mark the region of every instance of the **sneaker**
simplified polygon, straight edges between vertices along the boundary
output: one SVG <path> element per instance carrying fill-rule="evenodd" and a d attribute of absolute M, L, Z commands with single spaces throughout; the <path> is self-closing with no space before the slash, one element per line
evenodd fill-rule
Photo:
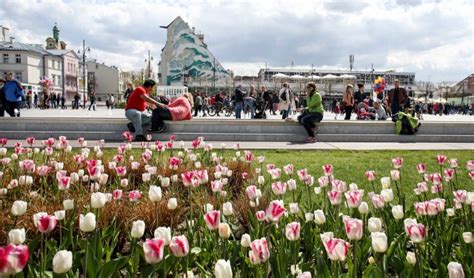
<path fill-rule="evenodd" d="M 148 131 L 152 133 L 163 133 L 166 129 L 166 125 L 164 125 L 162 126 L 157 129 L 149 129 Z"/>
<path fill-rule="evenodd" d="M 131 122 L 127 124 L 127 127 L 130 132 L 133 133 L 136 131 L 134 127 L 132 122 Z"/>
<path fill-rule="evenodd" d="M 136 135 L 134 139 L 135 142 L 146 142 L 148 141 L 146 137 L 142 135 Z"/>

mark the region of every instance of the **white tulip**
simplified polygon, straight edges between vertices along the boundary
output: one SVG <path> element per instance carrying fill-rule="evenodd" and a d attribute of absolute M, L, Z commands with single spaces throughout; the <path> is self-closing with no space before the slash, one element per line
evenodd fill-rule
<path fill-rule="evenodd" d="M 162 198 L 162 192 L 161 187 L 160 187 L 153 185 L 149 188 L 148 196 L 151 202 L 157 202 L 161 200 Z"/>
<path fill-rule="evenodd" d="M 455 214 L 455 209 L 451 208 L 447 208 L 449 209 L 446 209 L 447 216 L 450 217 L 454 216 Z"/>
<path fill-rule="evenodd" d="M 380 232 L 382 229 L 382 222 L 380 218 L 379 218 L 372 217 L 368 219 L 368 229 L 371 233 L 376 232 Z"/>
<path fill-rule="evenodd" d="M 16 200 L 13 204 L 11 208 L 11 211 L 12 215 L 16 216 L 20 216 L 24 214 L 27 210 L 27 202 L 20 200 Z"/>
<path fill-rule="evenodd" d="M 96 217 L 94 213 L 93 213 L 90 212 L 85 215 L 80 214 L 79 223 L 79 227 L 81 231 L 86 232 L 91 232 L 95 230 L 96 226 Z"/>
<path fill-rule="evenodd" d="M 251 238 L 249 234 L 246 233 L 242 235 L 241 240 L 241 245 L 244 247 L 250 247 L 251 243 Z"/>
<path fill-rule="evenodd" d="M 133 221 L 131 233 L 131 236 L 134 238 L 140 238 L 144 235 L 145 229 L 145 225 L 144 221 L 140 220 L 136 220 L 138 221 Z"/>
<path fill-rule="evenodd" d="M 227 202 L 223 204 L 223 213 L 226 217 L 227 216 L 233 215 L 233 209 L 232 204 L 231 202 Z"/>
<path fill-rule="evenodd" d="M 392 214 L 394 218 L 398 220 L 403 219 L 404 215 L 404 213 L 403 206 L 399 205 L 397 205 L 392 207 Z"/>
<path fill-rule="evenodd" d="M 175 198 L 170 198 L 168 201 L 167 208 L 168 206 L 168 209 L 172 210 L 176 209 L 178 204 L 177 203 L 177 199 Z"/>
<path fill-rule="evenodd" d="M 454 262 L 450 262 L 447 267 L 448 268 L 449 278 L 464 278 L 465 276 L 462 265 L 460 263 Z"/>
<path fill-rule="evenodd" d="M 372 234 L 371 232 L 372 246 L 373 251 L 380 253 L 384 253 L 387 249 L 388 245 L 387 238 L 386 234 L 382 232 L 373 232 Z"/>
<path fill-rule="evenodd" d="M 221 260 L 218 260 L 215 266 L 215 277 L 218 278 L 232 278 L 233 276 L 233 274 L 230 262 L 229 260 L 225 260 L 219 259 Z"/>
<path fill-rule="evenodd" d="M 161 180 L 161 186 L 167 188 L 165 187 L 169 187 L 170 183 L 170 178 L 168 177 L 162 177 Z"/>
<path fill-rule="evenodd" d="M 465 243 L 469 244 L 469 243 L 473 242 L 472 232 L 464 232 L 462 235 Z"/>
<path fill-rule="evenodd" d="M 54 215 L 59 221 L 64 220 L 65 216 L 65 210 L 58 210 L 60 211 L 56 211 L 55 210 Z"/>
<path fill-rule="evenodd" d="M 393 201 L 394 197 L 393 192 L 393 190 L 389 188 L 390 189 L 382 189 L 381 192 L 381 196 L 382 196 L 385 203 L 389 203 Z"/>
<path fill-rule="evenodd" d="M 178 175 L 174 175 L 172 176 L 171 177 L 171 181 L 172 183 L 176 183 L 178 180 Z"/>
<path fill-rule="evenodd" d="M 406 260 L 408 264 L 413 265 L 417 264 L 416 263 L 416 258 L 415 253 L 408 251 L 406 256 Z"/>
<path fill-rule="evenodd" d="M 361 203 L 358 209 L 361 214 L 368 214 L 369 209 L 368 208 L 368 204 L 365 202 L 361 202 Z"/>
<path fill-rule="evenodd" d="M 258 176 L 257 181 L 259 185 L 260 185 L 264 184 L 265 180 L 264 176 Z"/>
<path fill-rule="evenodd" d="M 224 223 L 219 223 L 218 230 L 219 235 L 221 238 L 228 239 L 230 237 L 231 233 L 231 229 L 229 225 L 230 224 Z"/>
<path fill-rule="evenodd" d="M 165 246 L 169 245 L 171 241 L 171 228 L 169 227 L 158 227 L 154 232 L 154 237 L 163 239 L 164 243 Z"/>
<path fill-rule="evenodd" d="M 107 201 L 107 195 L 101 192 L 95 192 L 91 194 L 91 207 L 94 208 L 103 208 L 105 205 Z"/>
<path fill-rule="evenodd" d="M 314 220 L 316 224 L 321 225 L 325 223 L 326 222 L 326 218 L 324 212 L 321 210 L 319 209 L 314 212 Z"/>
<path fill-rule="evenodd" d="M 24 243 L 24 242 L 26 238 L 25 229 L 23 228 L 21 229 L 14 229 L 10 230 L 8 235 L 9 237 L 9 242 L 13 244 L 18 245 Z"/>
<path fill-rule="evenodd" d="M 382 187 L 384 189 L 390 188 L 390 177 L 382 177 L 380 181 L 381 181 Z"/>
<path fill-rule="evenodd" d="M 314 187 L 314 193 L 317 195 L 321 194 L 321 187 Z"/>
<path fill-rule="evenodd" d="M 291 203 L 289 204 L 290 212 L 291 214 L 295 214 L 299 213 L 299 208 L 298 203 Z"/>
<path fill-rule="evenodd" d="M 58 274 L 62 274 L 67 272 L 72 268 L 73 258 L 72 252 L 66 250 L 62 250 L 58 252 L 54 255 L 53 262 L 53 272 Z"/>
<path fill-rule="evenodd" d="M 63 206 L 64 210 L 70 210 L 74 209 L 74 200 L 72 199 L 67 199 L 63 201 Z"/>
<path fill-rule="evenodd" d="M 214 206 L 212 204 L 208 203 L 204 205 L 204 211 L 207 212 L 205 213 L 210 212 L 214 210 Z"/>
<path fill-rule="evenodd" d="M 305 217 L 306 223 L 310 222 L 314 220 L 314 214 L 312 213 L 305 213 Z"/>

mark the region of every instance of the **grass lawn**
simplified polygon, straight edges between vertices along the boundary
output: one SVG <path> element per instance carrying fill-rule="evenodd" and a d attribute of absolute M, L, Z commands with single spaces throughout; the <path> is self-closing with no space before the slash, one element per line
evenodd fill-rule
<path fill-rule="evenodd" d="M 474 160 L 474 151 L 406 151 L 402 150 L 398 151 L 389 150 L 385 151 L 357 151 L 341 150 L 335 151 L 331 150 L 313 151 L 270 150 L 262 151 L 258 150 L 253 153 L 256 157 L 261 155 L 265 155 L 265 163 L 273 163 L 280 167 L 290 163 L 295 166 L 295 170 L 304 168 L 308 169 L 309 173 L 315 177 L 315 184 L 317 184 L 317 178 L 323 175 L 322 166 L 329 163 L 333 165 L 334 169 L 334 177 L 344 181 L 348 184 L 355 183 L 361 188 L 369 192 L 371 187 L 365 176 L 365 171 L 370 170 L 375 170 L 377 175 L 377 190 L 381 190 L 380 177 L 390 176 L 390 172 L 393 168 L 391 160 L 396 157 L 402 157 L 404 161 L 401 171 L 403 190 L 406 194 L 409 203 L 412 203 L 416 198 L 413 190 L 421 178 L 416 169 L 417 163 L 425 163 L 427 166 L 427 173 L 439 172 L 440 170 L 435 157 L 439 154 L 447 155 L 448 159 L 455 158 L 458 160 L 458 183 L 460 188 L 470 191 L 474 191 L 474 182 L 470 180 L 466 167 L 467 161 Z M 449 167 L 448 161 L 444 167 Z"/>

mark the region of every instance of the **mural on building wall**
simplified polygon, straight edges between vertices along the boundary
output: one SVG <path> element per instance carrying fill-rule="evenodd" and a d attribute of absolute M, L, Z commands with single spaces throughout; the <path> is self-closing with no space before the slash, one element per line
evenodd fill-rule
<path fill-rule="evenodd" d="M 166 83 L 169 84 L 182 82 L 185 75 L 194 80 L 201 78 L 207 78 L 212 79 L 215 73 L 216 83 L 223 79 L 231 78 L 230 72 L 226 70 L 222 66 L 207 48 L 207 46 L 194 31 L 190 28 L 188 24 L 178 17 L 167 27 L 167 42 L 162 54 L 162 59 L 161 63 L 166 63 L 163 68 L 162 74 L 166 76 Z"/>

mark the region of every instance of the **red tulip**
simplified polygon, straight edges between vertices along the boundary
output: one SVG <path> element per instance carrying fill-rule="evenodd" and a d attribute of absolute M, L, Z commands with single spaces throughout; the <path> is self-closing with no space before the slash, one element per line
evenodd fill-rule
<path fill-rule="evenodd" d="M 164 253 L 164 240 L 160 238 L 155 238 L 153 239 L 147 239 L 143 244 L 143 249 L 145 257 L 145 261 L 149 264 L 154 264 L 159 262 L 163 259 Z"/>
<path fill-rule="evenodd" d="M 321 234 L 321 238 L 326 251 L 329 258 L 330 259 L 334 261 L 345 261 L 347 255 L 350 247 L 349 243 L 341 239 L 335 238 L 333 237 L 332 233 L 323 233 L 325 234 Z"/>
<path fill-rule="evenodd" d="M 59 190 L 65 190 L 69 189 L 71 180 L 71 177 L 63 176 L 58 178 L 58 184 Z"/>
<path fill-rule="evenodd" d="M 180 163 L 180 159 L 175 157 L 170 157 L 169 160 L 169 168 L 173 170 L 177 170 Z"/>
<path fill-rule="evenodd" d="M 411 240 L 415 243 L 419 243 L 424 240 L 426 233 L 426 231 L 424 225 L 422 224 L 417 223 L 416 219 L 412 219 L 408 218 L 409 219 L 405 219 L 404 224 L 406 233 L 409 235 Z"/>
<path fill-rule="evenodd" d="M 288 224 L 287 225 L 285 231 L 285 235 L 288 240 L 293 241 L 298 240 L 300 236 L 300 230 L 301 226 L 299 222 L 293 222 Z"/>
<path fill-rule="evenodd" d="M 354 218 L 351 218 L 347 216 L 343 216 L 343 220 L 347 237 L 351 240 L 359 240 L 362 238 L 363 234 L 363 224 L 362 220 Z"/>
<path fill-rule="evenodd" d="M 0 138 L 0 144 L 2 147 L 6 145 L 8 141 L 8 139 L 6 138 Z"/>
<path fill-rule="evenodd" d="M 345 195 L 348 207 L 351 208 L 358 208 L 360 205 L 362 201 L 363 193 L 364 195 L 364 190 L 354 190 L 352 191 L 346 192 Z"/>
<path fill-rule="evenodd" d="M 287 184 L 285 182 L 281 182 L 280 181 L 272 183 L 272 190 L 274 194 L 278 196 L 281 195 L 285 194 L 287 189 Z"/>
<path fill-rule="evenodd" d="M 220 211 L 215 210 L 213 211 L 208 212 L 204 215 L 204 219 L 207 226 L 210 230 L 217 230 L 220 222 Z"/>
<path fill-rule="evenodd" d="M 274 222 L 278 222 L 282 216 L 283 216 L 286 211 L 284 204 L 282 200 L 275 200 L 271 201 L 266 211 L 266 218 Z"/>
<path fill-rule="evenodd" d="M 372 182 L 373 181 L 376 179 L 376 172 L 372 170 L 368 170 L 370 171 L 366 171 L 365 174 L 366 177 L 368 181 Z"/>
<path fill-rule="evenodd" d="M 181 174 L 182 181 L 184 186 L 188 187 L 192 185 L 194 176 L 194 171 L 188 171 Z"/>
<path fill-rule="evenodd" d="M 29 249 L 27 245 L 16 245 L 10 244 L 0 248 L 0 276 L 7 275 L 5 276 L 13 275 L 17 273 L 21 272 L 26 265 L 29 259 Z"/>
<path fill-rule="evenodd" d="M 112 194 L 113 194 L 113 199 L 116 200 L 120 200 L 122 198 L 123 192 L 122 190 L 121 190 L 118 189 L 114 190 Z"/>
<path fill-rule="evenodd" d="M 51 216 L 44 212 L 40 212 L 33 215 L 33 220 L 34 224 L 38 229 L 41 233 L 48 233 L 52 231 L 56 227 L 57 223 L 58 222 L 56 217 L 55 216 Z"/>
<path fill-rule="evenodd" d="M 245 158 L 246 162 L 250 163 L 254 160 L 254 156 L 251 151 L 244 151 L 245 155 Z"/>
<path fill-rule="evenodd" d="M 444 170 L 444 177 L 446 181 L 449 181 L 453 179 L 455 174 L 455 170 L 451 168 L 448 168 Z"/>
<path fill-rule="evenodd" d="M 256 213 L 256 217 L 258 221 L 262 221 L 266 220 L 266 215 L 264 211 L 257 211 Z"/>
<path fill-rule="evenodd" d="M 30 146 L 34 144 L 36 140 L 35 137 L 29 137 L 25 139 L 27 140 L 26 141 Z"/>
<path fill-rule="evenodd" d="M 307 169 L 306 168 L 304 169 L 298 170 L 297 173 L 300 180 L 301 181 L 303 181 L 307 179 L 308 173 Z"/>
<path fill-rule="evenodd" d="M 252 264 L 256 265 L 264 262 L 267 261 L 270 256 L 270 255 L 267 243 L 266 238 L 260 238 L 262 239 L 257 239 L 252 242 L 250 246 L 251 250 L 249 252 L 249 257 Z"/>
<path fill-rule="evenodd" d="M 331 204 L 334 205 L 339 205 L 341 202 L 342 193 L 340 191 L 336 191 L 332 190 L 332 191 L 327 192 L 327 194 Z"/>
<path fill-rule="evenodd" d="M 189 243 L 187 239 L 184 235 L 180 235 L 182 236 L 176 236 L 172 238 L 169 247 L 172 254 L 177 257 L 184 257 L 189 253 L 190 249 Z"/>
<path fill-rule="evenodd" d="M 447 158 L 445 155 L 440 154 L 438 155 L 437 156 L 437 161 L 439 165 L 443 165 L 446 162 Z"/>
<path fill-rule="evenodd" d="M 323 170 L 325 176 L 331 176 L 333 172 L 333 166 L 331 164 L 327 164 L 322 166 Z"/>
<path fill-rule="evenodd" d="M 141 199 L 142 195 L 140 191 L 136 190 L 132 191 L 131 191 L 128 193 L 129 201 L 139 201 L 137 200 Z"/>
<path fill-rule="evenodd" d="M 392 161 L 393 167 L 396 169 L 398 169 L 402 167 L 403 165 L 403 158 L 399 157 L 395 158 L 393 158 Z"/>

